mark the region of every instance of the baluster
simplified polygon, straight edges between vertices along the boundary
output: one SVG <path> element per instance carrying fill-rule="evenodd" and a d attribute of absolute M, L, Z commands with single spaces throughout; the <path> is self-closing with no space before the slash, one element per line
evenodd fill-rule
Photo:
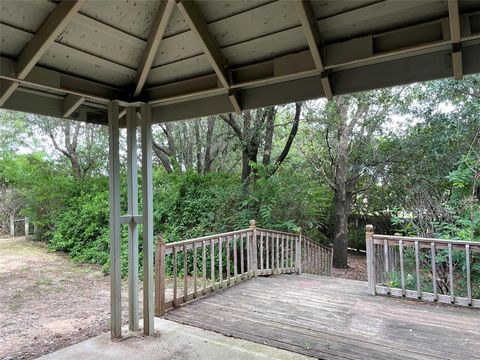
<path fill-rule="evenodd" d="M 226 274 L 227 282 L 227 286 L 230 286 L 231 284 L 231 277 L 230 260 L 231 254 L 230 249 L 231 237 L 229 236 L 227 236 L 226 241 L 226 257 L 227 265 Z"/>
<path fill-rule="evenodd" d="M 466 279 L 467 285 L 467 289 L 468 305 L 472 305 L 472 287 L 471 278 L 470 259 L 470 245 L 466 243 L 465 247 L 466 265 L 466 274 L 467 278 Z"/>
<path fill-rule="evenodd" d="M 212 292 L 216 290 L 215 281 L 215 257 L 214 244 L 214 240 L 213 237 L 210 241 L 210 253 L 211 259 L 210 263 L 211 269 L 211 290 Z"/>
<path fill-rule="evenodd" d="M 220 236 L 218 239 L 218 254 L 219 258 L 218 263 L 219 285 L 218 287 L 219 289 L 223 288 L 223 252 L 222 239 Z"/>
<path fill-rule="evenodd" d="M 285 238 L 285 271 L 288 272 L 289 272 L 289 238 L 287 235 Z"/>
<path fill-rule="evenodd" d="M 266 243 L 265 241 L 266 249 L 266 269 L 268 270 L 270 269 L 270 265 L 269 261 L 270 257 L 270 253 L 269 246 L 270 238 L 268 233 L 266 233 Z"/>
<path fill-rule="evenodd" d="M 206 293 L 206 285 L 207 281 L 206 270 L 206 243 L 204 239 L 202 242 L 202 279 L 203 277 L 202 292 L 204 296 Z"/>
<path fill-rule="evenodd" d="M 194 290 L 194 295 L 193 293 L 194 298 L 197 298 L 198 297 L 197 284 L 197 243 L 193 243 L 192 245 L 193 249 L 193 264 Z"/>
<path fill-rule="evenodd" d="M 252 250 L 250 245 L 251 243 L 251 237 L 250 232 L 247 232 L 245 235 L 246 242 L 245 240 L 246 246 L 246 256 L 247 264 L 246 275 L 247 279 L 250 278 L 251 274 L 251 268 L 252 270 L 251 261 L 251 250 Z"/>
<path fill-rule="evenodd" d="M 173 262 L 172 267 L 173 265 L 173 302 L 174 306 L 177 306 L 178 305 L 177 300 L 177 251 L 176 246 L 173 246 L 173 253 L 172 251 Z"/>
<path fill-rule="evenodd" d="M 295 241 L 293 236 L 290 236 L 291 251 L 290 252 L 290 270 L 291 272 L 295 272 L 294 250 L 295 246 Z"/>
<path fill-rule="evenodd" d="M 390 268 L 389 263 L 389 257 L 390 253 L 388 244 L 388 240 L 385 239 L 384 242 L 384 262 L 385 280 L 385 284 L 387 287 L 387 293 L 390 294 L 390 276 L 389 272 Z"/>
<path fill-rule="evenodd" d="M 184 267 L 184 289 L 183 302 L 186 302 L 188 298 L 188 253 L 187 246 L 185 243 L 183 246 Z"/>
<path fill-rule="evenodd" d="M 419 242 L 417 241 L 415 241 L 415 265 L 416 271 L 417 291 L 417 295 L 418 299 L 421 299 L 421 285 L 420 268 L 419 249 Z"/>
<path fill-rule="evenodd" d="M 405 284 L 404 269 L 404 265 L 403 252 L 404 252 L 403 241 L 401 240 L 399 240 L 399 246 L 400 266 L 400 274 L 401 280 L 402 296 L 404 296 L 406 295 Z"/>
<path fill-rule="evenodd" d="M 278 274 L 280 270 L 280 242 L 278 234 L 276 234 L 276 269 L 276 273 Z"/>
<path fill-rule="evenodd" d="M 264 257 L 263 252 L 264 245 L 263 247 L 264 231 L 260 232 L 260 269 L 262 272 L 263 274 L 264 265 L 263 261 Z"/>
<path fill-rule="evenodd" d="M 451 303 L 453 304 L 455 301 L 454 291 L 453 272 L 453 264 L 452 249 L 452 245 L 450 242 L 448 245 L 448 249 L 449 269 L 449 275 L 450 293 Z"/>
<path fill-rule="evenodd" d="M 436 251 L 435 242 L 431 242 L 431 256 L 432 276 L 432 282 L 434 297 L 434 301 L 438 301 L 437 279 L 436 262 Z"/>
<path fill-rule="evenodd" d="M 244 279 L 244 247 L 243 234 L 240 234 L 240 239 L 239 237 L 240 243 L 240 256 L 241 274 L 241 279 Z"/>
<path fill-rule="evenodd" d="M 236 283 L 238 281 L 237 276 L 238 272 L 237 267 L 237 236 L 236 233 L 233 237 L 233 249 L 234 267 L 234 283 Z"/>

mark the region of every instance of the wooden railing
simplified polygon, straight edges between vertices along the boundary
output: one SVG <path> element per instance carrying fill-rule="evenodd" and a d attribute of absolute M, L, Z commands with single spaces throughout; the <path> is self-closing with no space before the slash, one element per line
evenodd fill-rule
<path fill-rule="evenodd" d="M 480 308 L 480 242 L 473 242 L 427 238 L 380 235 L 373 233 L 373 227 L 369 224 L 366 233 L 368 284 L 371 295 L 379 294 L 403 297 L 428 301 L 455 304 Z"/>
<path fill-rule="evenodd" d="M 320 275 L 331 275 L 331 259 L 332 249 L 317 243 L 297 233 L 290 233 L 257 228 L 254 219 L 250 223 L 250 228 L 219 234 L 165 244 L 161 238 L 157 243 L 155 262 L 155 316 L 162 316 L 167 310 L 215 291 L 224 289 L 256 276 L 260 276 L 287 273 L 298 273 L 302 272 Z M 168 280 L 169 287 L 165 286 Z"/>

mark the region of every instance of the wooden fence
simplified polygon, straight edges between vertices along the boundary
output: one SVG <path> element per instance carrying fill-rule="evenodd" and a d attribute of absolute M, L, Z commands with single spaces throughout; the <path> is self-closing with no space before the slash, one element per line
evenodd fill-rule
<path fill-rule="evenodd" d="M 230 287 L 252 277 L 286 273 L 305 273 L 321 275 L 331 275 L 331 268 L 332 248 L 321 245 L 308 238 L 297 233 L 290 233 L 257 228 L 255 223 L 252 219 L 249 228 L 230 232 L 165 244 L 162 239 L 157 242 L 155 261 L 155 316 L 162 316 L 167 310 L 215 291 Z M 171 284 L 166 290 L 166 280 Z M 171 273 L 166 273 L 166 268 L 171 269 Z"/>
<path fill-rule="evenodd" d="M 370 293 L 374 295 L 378 294 L 394 296 L 480 308 L 480 242 L 473 242 L 427 238 L 379 235 L 373 233 L 373 227 L 369 225 L 366 232 L 368 283 Z"/>

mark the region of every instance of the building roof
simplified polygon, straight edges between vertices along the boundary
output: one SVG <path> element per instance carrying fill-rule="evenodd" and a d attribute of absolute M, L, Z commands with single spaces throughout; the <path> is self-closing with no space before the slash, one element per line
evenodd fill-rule
<path fill-rule="evenodd" d="M 105 124 L 108 101 L 119 100 L 121 106 L 141 102 L 151 103 L 153 122 L 171 121 L 322 97 L 452 76 L 459 79 L 465 74 L 480 72 L 480 0 L 315 0 L 307 1 L 285 0 L 246 0 L 148 1 L 140 0 L 94 1 L 0 0 L 0 85 L 0 107 L 10 109 Z"/>

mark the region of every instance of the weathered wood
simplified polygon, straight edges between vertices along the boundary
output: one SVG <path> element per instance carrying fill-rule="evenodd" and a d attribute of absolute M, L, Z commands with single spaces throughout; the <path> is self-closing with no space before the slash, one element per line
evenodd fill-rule
<path fill-rule="evenodd" d="M 210 241 L 210 256 L 211 260 L 210 262 L 211 272 L 210 277 L 211 275 L 211 286 L 213 291 L 214 291 L 216 287 L 215 284 L 215 256 L 214 245 L 214 241 L 212 238 Z"/>
<path fill-rule="evenodd" d="M 418 241 L 415 241 L 415 260 L 416 276 L 416 280 L 417 284 L 416 285 L 417 289 L 417 293 L 419 300 L 421 297 L 421 282 L 420 267 L 419 250 Z"/>
<path fill-rule="evenodd" d="M 403 240 L 399 240 L 399 244 L 400 262 L 400 271 L 401 283 L 402 295 L 405 296 L 405 283 L 404 264 L 404 259 L 403 255 L 404 249 L 403 244 Z"/>
<path fill-rule="evenodd" d="M 184 282 L 184 286 L 183 284 L 184 292 L 184 298 L 186 298 L 188 294 L 188 252 L 186 246 L 187 245 L 183 245 L 183 256 L 184 264 L 183 262 Z"/>
<path fill-rule="evenodd" d="M 177 249 L 174 245 L 173 249 L 172 258 L 173 275 L 172 273 L 173 279 L 173 305 L 176 306 L 178 305 L 177 300 L 178 296 L 177 291 Z"/>
<path fill-rule="evenodd" d="M 237 283 L 238 268 L 237 259 L 237 254 L 238 250 L 237 245 L 237 234 L 233 235 L 233 252 L 234 270 L 234 283 Z"/>
<path fill-rule="evenodd" d="M 373 240 L 374 232 L 373 225 L 366 225 L 366 238 L 367 260 L 367 270 L 368 286 L 370 294 L 376 295 L 376 273 L 375 254 L 375 250 Z"/>
<path fill-rule="evenodd" d="M 434 300 L 437 301 L 438 299 L 437 280 L 436 260 L 436 251 L 435 244 L 433 241 L 431 244 L 431 256 L 432 276 L 432 285 L 434 297 Z"/>
<path fill-rule="evenodd" d="M 265 269 L 270 269 L 270 237 L 268 232 L 264 232 L 265 236 L 265 240 L 266 254 L 266 265 Z"/>
<path fill-rule="evenodd" d="M 218 245 L 218 256 L 219 258 L 218 263 L 219 283 L 219 288 L 220 290 L 223 286 L 222 287 L 223 275 L 223 243 L 222 238 L 219 238 Z"/>
<path fill-rule="evenodd" d="M 187 306 L 175 309 L 167 314 L 168 319 L 248 340 L 322 359 L 419 359 L 432 358 L 464 360 L 478 358 L 478 329 L 480 325 L 480 313 L 469 309 L 426 306 L 419 306 L 416 302 L 408 301 L 399 302 L 385 297 L 374 297 L 368 296 L 366 284 L 358 281 L 303 275 L 264 278 L 260 277 L 255 281 L 248 281 L 232 288 L 194 302 Z M 372 336 L 371 329 L 378 329 L 379 324 L 390 331 L 383 331 L 381 336 Z M 458 338 L 463 340 L 460 347 Z"/>
<path fill-rule="evenodd" d="M 230 286 L 231 284 L 231 273 L 230 264 L 231 250 L 230 246 L 231 240 L 227 235 L 225 244 L 226 250 L 225 248 L 226 254 L 226 271 L 227 285 Z"/>
<path fill-rule="evenodd" d="M 164 307 L 165 299 L 165 243 L 162 237 L 160 237 L 157 242 L 157 245 L 155 257 L 155 312 L 155 316 L 159 317 L 164 315 L 165 311 Z"/>
<path fill-rule="evenodd" d="M 453 267 L 452 247 L 452 244 L 448 244 L 448 256 L 449 276 L 449 281 L 450 293 L 451 303 L 455 303 L 454 286 Z"/>
<path fill-rule="evenodd" d="M 206 293 L 207 274 L 206 255 L 206 241 L 204 240 L 200 243 L 202 243 L 202 281 L 203 279 L 202 288 L 202 294 L 205 295 Z"/>
<path fill-rule="evenodd" d="M 465 247 L 466 265 L 466 274 L 467 292 L 468 304 L 471 305 L 472 303 L 472 284 L 471 277 L 470 256 L 470 245 L 466 243 Z"/>
<path fill-rule="evenodd" d="M 244 238 L 243 234 L 240 234 L 239 240 L 240 248 L 240 269 L 241 275 L 240 273 L 241 279 L 244 279 L 245 277 L 244 272 L 245 274 L 244 264 L 245 260 L 244 255 Z"/>
<path fill-rule="evenodd" d="M 260 270 L 263 270 L 264 268 L 264 232 L 262 231 L 260 231 L 260 240 L 259 244 L 260 248 Z"/>
<path fill-rule="evenodd" d="M 196 243 L 193 248 L 193 270 L 194 286 L 194 290 L 193 295 L 194 293 L 194 298 L 196 298 L 198 297 L 198 293 L 197 274 L 197 248 Z"/>
<path fill-rule="evenodd" d="M 280 262 L 280 241 L 279 236 L 280 235 L 276 234 L 276 250 L 275 255 L 276 253 L 276 272 L 274 273 L 280 273 L 280 267 L 281 269 Z"/>

